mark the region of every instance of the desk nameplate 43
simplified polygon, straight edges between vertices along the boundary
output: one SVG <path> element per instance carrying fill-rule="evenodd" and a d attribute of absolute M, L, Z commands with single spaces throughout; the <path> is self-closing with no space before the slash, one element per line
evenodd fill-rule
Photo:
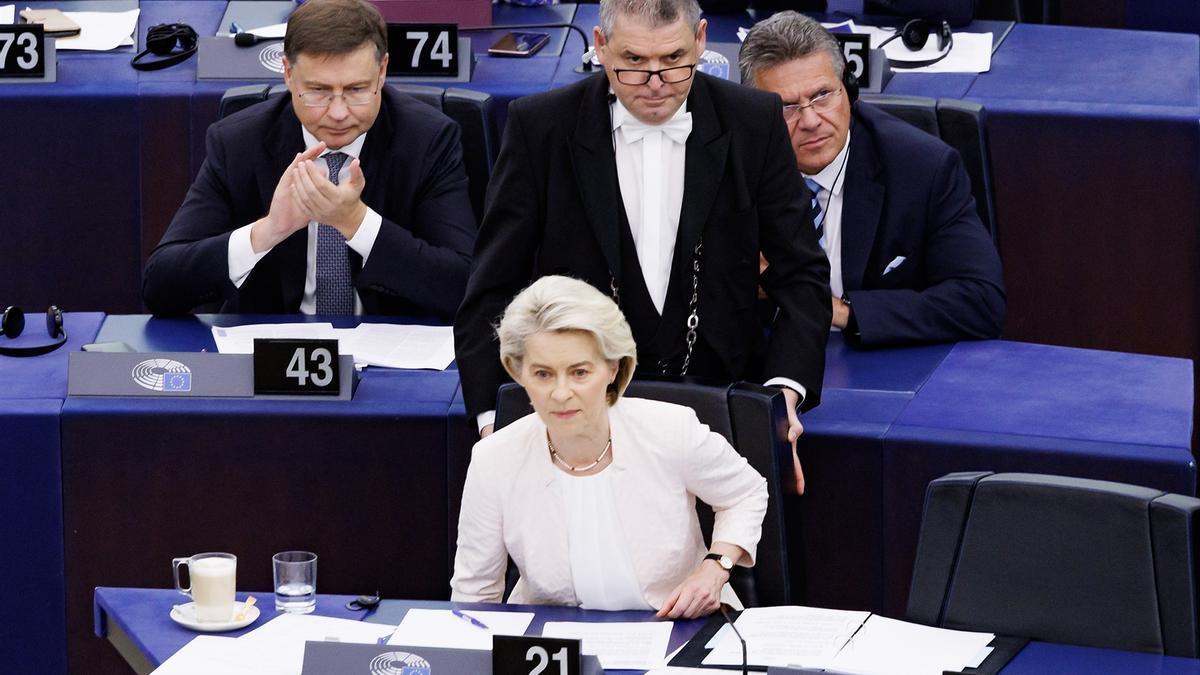
<path fill-rule="evenodd" d="M 339 394 L 335 396 L 255 396 L 253 355 L 185 352 L 133 353 L 73 352 L 69 355 L 68 378 L 68 397 L 228 398 L 339 401 L 351 400 L 357 379 L 352 356 L 344 355 L 338 357 Z"/>

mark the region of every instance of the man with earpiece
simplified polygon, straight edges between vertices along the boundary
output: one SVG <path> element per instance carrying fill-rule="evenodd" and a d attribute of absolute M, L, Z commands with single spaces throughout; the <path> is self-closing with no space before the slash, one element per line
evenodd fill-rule
<path fill-rule="evenodd" d="M 789 10 L 755 25 L 741 47 L 739 62 L 743 83 L 780 94 L 796 161 L 814 198 L 814 223 L 819 241 L 830 261 L 833 324 L 851 345 L 878 346 L 1000 337 L 1007 306 L 999 256 L 976 211 L 969 178 L 957 152 L 941 141 L 857 98 L 857 85 L 847 73 L 839 43 L 817 21 Z"/>

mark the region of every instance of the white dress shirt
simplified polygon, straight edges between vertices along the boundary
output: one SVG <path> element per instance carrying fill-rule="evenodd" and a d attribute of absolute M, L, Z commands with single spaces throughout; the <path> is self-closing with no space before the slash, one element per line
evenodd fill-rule
<path fill-rule="evenodd" d="M 683 197 L 686 150 L 686 141 L 691 129 L 691 116 L 685 102 L 671 119 L 660 125 L 648 125 L 636 119 L 617 99 L 612 104 L 612 120 L 615 156 L 620 190 L 640 264 L 648 291 L 658 313 L 662 313 L 670 277 Z"/>
<path fill-rule="evenodd" d="M 255 252 L 251 244 L 252 223 L 234 230 L 231 234 L 228 245 L 228 264 L 230 280 L 236 287 L 240 287 L 255 266 L 269 251 Z M 317 222 L 309 222 L 307 229 L 307 255 L 305 284 L 299 312 L 306 314 L 316 314 L 316 272 Z M 382 217 L 369 207 L 355 235 L 346 244 L 361 256 L 364 266 L 370 254 L 382 224 Z M 348 156 L 339 173 L 339 183 L 348 180 L 351 160 L 360 156 L 366 137 L 366 132 L 349 144 L 337 150 L 326 149 L 314 162 L 328 174 L 325 156 L 331 152 L 342 152 Z M 306 129 L 302 127 L 306 150 L 320 142 Z M 361 300 L 355 288 L 354 295 L 354 314 L 363 314 Z"/>
<path fill-rule="evenodd" d="M 825 215 L 823 223 L 825 252 L 830 263 L 830 287 L 832 296 L 839 298 L 844 297 L 844 284 L 842 276 L 841 255 L 841 222 L 843 199 L 843 189 L 845 178 L 845 165 L 847 161 L 850 138 L 848 133 L 845 144 L 834 160 L 815 175 L 803 174 L 814 181 L 821 187 L 816 197 Z"/>

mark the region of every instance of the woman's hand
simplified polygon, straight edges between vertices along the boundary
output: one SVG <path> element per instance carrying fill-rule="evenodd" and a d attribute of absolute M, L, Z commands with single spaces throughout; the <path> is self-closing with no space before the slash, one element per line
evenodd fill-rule
<path fill-rule="evenodd" d="M 655 616 L 659 618 L 681 619 L 690 619 L 708 615 L 717 610 L 720 605 L 721 590 L 729 578 L 729 574 L 715 560 L 703 560 L 697 569 L 674 589 Z"/>

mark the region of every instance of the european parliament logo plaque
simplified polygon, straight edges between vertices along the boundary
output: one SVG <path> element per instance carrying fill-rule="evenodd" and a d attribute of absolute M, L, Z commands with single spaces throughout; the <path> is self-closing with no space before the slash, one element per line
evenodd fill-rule
<path fill-rule="evenodd" d="M 278 367 L 279 378 L 288 378 L 289 385 L 256 393 L 256 361 L 253 355 L 184 352 L 137 353 L 129 352 L 73 352 L 69 354 L 68 373 L 68 397 L 115 397 L 296 399 L 301 397 L 319 401 L 352 400 L 357 378 L 352 356 L 336 354 L 336 341 L 320 341 L 308 340 L 302 347 L 292 346 Z M 269 361 L 265 367 L 275 368 L 275 361 Z M 334 342 L 332 346 L 314 343 Z M 298 348 L 302 356 L 295 357 Z"/>

